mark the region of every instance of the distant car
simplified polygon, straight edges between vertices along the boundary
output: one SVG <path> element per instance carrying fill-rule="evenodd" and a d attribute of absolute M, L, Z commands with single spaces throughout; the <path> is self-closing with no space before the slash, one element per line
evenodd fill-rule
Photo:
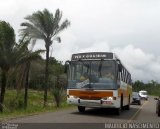
<path fill-rule="evenodd" d="M 140 97 L 138 92 L 134 92 L 132 93 L 132 97 L 133 101 L 132 99 L 132 104 L 136 104 L 141 105 L 141 97 Z"/>
<path fill-rule="evenodd" d="M 139 95 L 141 98 L 142 99 L 148 100 L 148 95 L 147 91 L 141 90 L 140 92 L 139 90 Z"/>
<path fill-rule="evenodd" d="M 153 99 L 157 100 L 156 107 L 156 112 L 160 118 L 160 96 L 159 98 L 155 98 Z"/>

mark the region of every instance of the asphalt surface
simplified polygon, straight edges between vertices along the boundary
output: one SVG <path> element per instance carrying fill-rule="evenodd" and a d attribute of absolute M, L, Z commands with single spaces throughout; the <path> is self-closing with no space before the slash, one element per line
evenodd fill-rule
<path fill-rule="evenodd" d="M 37 115 L 24 117 L 7 121 L 9 123 L 18 123 L 20 128 L 21 124 L 24 125 L 22 126 L 27 125 L 22 129 L 35 128 L 38 126 L 36 125 L 40 126 L 39 129 L 41 128 L 46 129 L 54 128 L 59 129 L 71 129 L 76 127 L 77 128 L 83 128 L 90 129 L 88 128 L 96 129 L 107 128 L 125 128 L 125 126 L 121 127 L 121 125 L 118 125 L 114 127 L 108 127 L 108 123 L 115 123 L 119 124 L 120 123 L 124 124 L 131 123 L 152 123 L 157 125 L 153 127 L 155 128 L 160 128 L 160 117 L 158 117 L 155 110 L 156 106 L 156 100 L 154 100 L 154 97 L 149 97 L 149 101 L 142 101 L 142 105 L 131 105 L 130 110 L 126 110 L 122 111 L 120 115 L 115 115 L 115 110 L 109 109 L 93 109 L 89 108 L 83 113 L 79 113 L 77 109 L 78 108 L 71 108 L 62 110 L 55 112 L 45 113 Z M 126 127 L 127 128 L 132 128 L 130 127 Z M 136 128 L 140 127 L 136 126 Z"/>

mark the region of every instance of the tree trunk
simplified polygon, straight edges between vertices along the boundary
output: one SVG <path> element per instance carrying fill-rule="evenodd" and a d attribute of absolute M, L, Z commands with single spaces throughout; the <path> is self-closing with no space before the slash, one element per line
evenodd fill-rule
<path fill-rule="evenodd" d="M 6 84 L 7 80 L 7 74 L 6 76 L 7 72 L 4 70 L 2 70 L 2 74 L 1 87 L 0 101 L 0 112 L 3 112 L 3 105 L 5 93 Z"/>
<path fill-rule="evenodd" d="M 50 44 L 46 43 L 46 60 L 45 73 L 45 81 L 44 94 L 44 108 L 46 106 L 47 102 L 47 98 L 48 84 L 48 79 L 49 75 L 48 72 L 49 58 L 49 45 Z"/>
<path fill-rule="evenodd" d="M 28 94 L 29 80 L 29 75 L 30 67 L 30 63 L 27 63 L 26 68 L 26 79 L 25 83 L 26 81 L 25 85 L 25 89 L 24 102 L 24 107 L 26 110 L 28 103 Z"/>

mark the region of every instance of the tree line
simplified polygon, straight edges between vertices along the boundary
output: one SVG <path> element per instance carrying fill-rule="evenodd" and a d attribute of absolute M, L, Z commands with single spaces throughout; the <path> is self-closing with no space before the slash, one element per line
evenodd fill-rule
<path fill-rule="evenodd" d="M 143 83 L 145 82 L 138 80 L 134 82 L 133 85 L 133 91 L 137 92 L 141 90 L 146 90 L 150 96 L 151 95 L 160 96 L 160 83 L 156 82 L 157 81 L 152 80 L 147 83 Z"/>
<path fill-rule="evenodd" d="M 15 40 L 15 34 L 14 30 L 10 24 L 5 21 L 0 21 L 0 77 L 1 81 L 0 88 L 0 111 L 3 112 L 4 102 L 6 87 L 8 86 L 16 88 L 18 93 L 23 87 L 25 89 L 25 93 L 24 97 L 25 107 L 27 107 L 28 87 L 30 86 L 36 88 L 44 88 L 44 108 L 47 103 L 47 95 L 49 86 L 51 81 L 58 80 L 55 82 L 59 82 L 60 78 L 60 74 L 62 73 L 63 67 L 62 63 L 51 57 L 49 57 L 50 49 L 51 45 L 55 42 L 61 42 L 61 38 L 59 37 L 59 33 L 66 29 L 71 23 L 66 19 L 62 22 L 62 13 L 58 8 L 54 15 L 46 9 L 42 11 L 37 11 L 32 14 L 25 17 L 25 22 L 21 23 L 21 28 L 19 32 L 20 36 L 20 39 L 17 43 Z M 33 51 L 35 44 L 38 43 L 37 40 L 43 40 L 44 42 L 45 49 Z M 34 87 L 34 81 L 37 79 L 44 82 L 40 83 L 38 87 Z M 45 59 L 42 60 L 41 53 L 46 53 Z M 36 67 L 40 68 L 36 72 Z M 54 76 L 50 76 L 52 72 Z M 60 82 L 56 84 L 60 86 Z"/>

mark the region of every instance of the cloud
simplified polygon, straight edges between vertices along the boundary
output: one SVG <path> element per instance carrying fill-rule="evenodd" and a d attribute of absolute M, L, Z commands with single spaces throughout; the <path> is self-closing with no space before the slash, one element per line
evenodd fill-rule
<path fill-rule="evenodd" d="M 83 49 L 80 49 L 79 52 L 103 52 L 110 51 L 110 46 L 109 48 L 108 42 L 107 44 L 104 40 L 103 42 L 96 42 L 92 44 L 88 47 Z"/>
<path fill-rule="evenodd" d="M 113 50 L 118 56 L 122 61 L 124 65 L 125 65 L 132 75 L 133 80 L 142 80 L 146 82 L 150 80 L 155 80 L 160 81 L 159 77 L 160 69 L 160 63 L 159 58 L 152 54 L 144 52 L 142 49 L 134 47 L 133 45 L 128 45 L 123 48 L 114 48 Z"/>
<path fill-rule="evenodd" d="M 74 34 L 72 33 L 70 28 L 67 29 L 69 30 L 64 31 L 62 35 L 61 33 L 61 38 L 62 42 L 61 43 L 53 42 L 52 46 L 51 47 L 52 55 L 50 55 L 56 57 L 56 59 L 63 61 L 69 60 L 71 57 L 72 53 L 76 52 L 77 50 L 78 52 L 78 45 L 76 45 L 77 40 Z"/>

